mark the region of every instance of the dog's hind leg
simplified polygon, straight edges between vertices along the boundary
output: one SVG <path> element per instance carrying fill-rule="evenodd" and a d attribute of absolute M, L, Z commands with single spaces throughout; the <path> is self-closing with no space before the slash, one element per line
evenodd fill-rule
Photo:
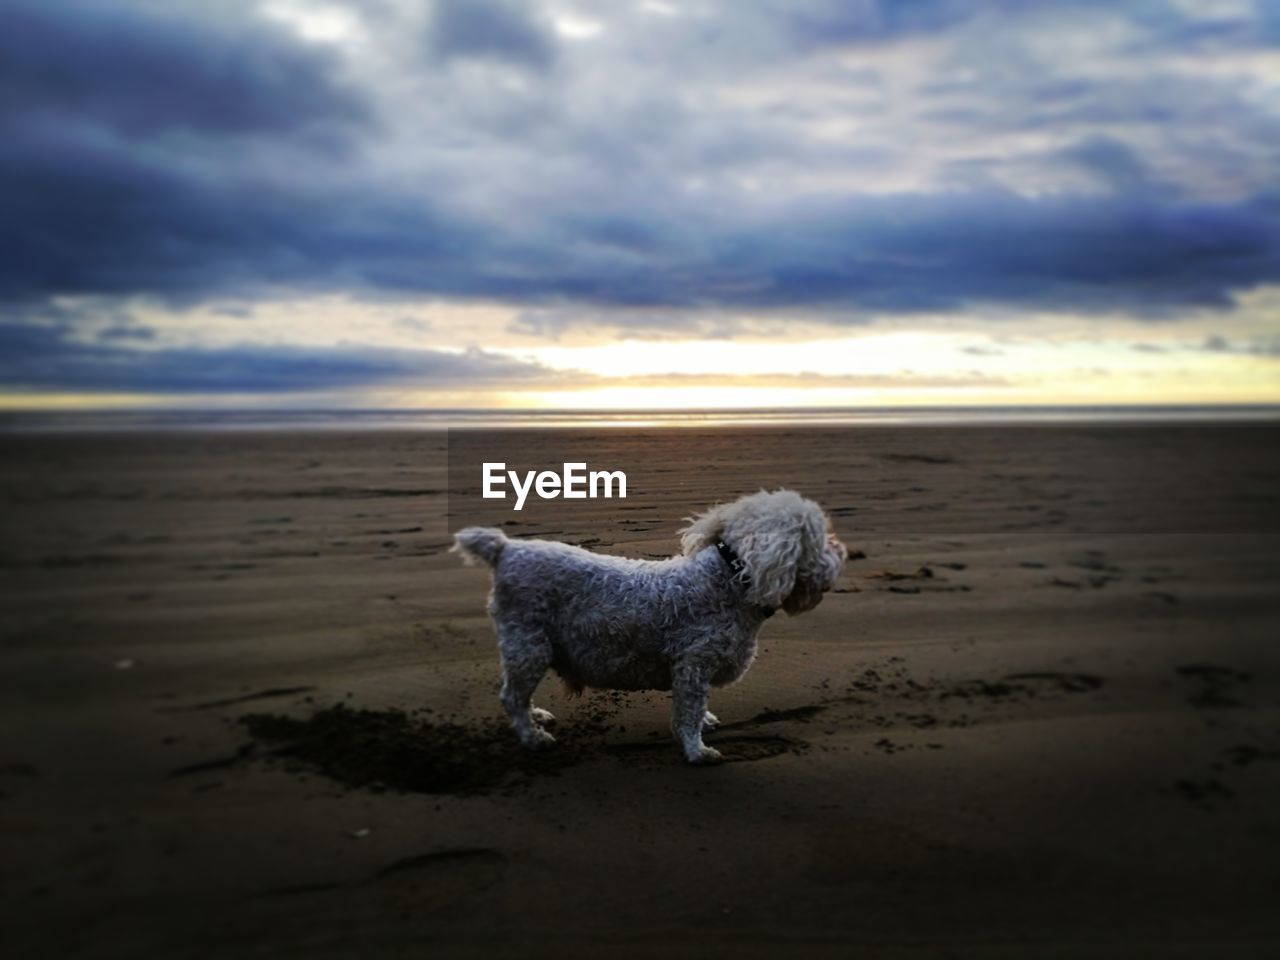
<path fill-rule="evenodd" d="M 550 644 L 542 633 L 532 633 L 518 628 L 507 627 L 499 629 L 499 647 L 502 663 L 503 684 L 500 699 L 522 744 L 532 748 L 537 748 L 555 743 L 555 738 L 538 723 L 554 719 L 549 712 L 531 706 L 531 696 L 551 664 L 552 653 Z"/>
<path fill-rule="evenodd" d="M 677 663 L 672 678 L 673 733 L 681 745 L 688 761 L 692 763 L 714 763 L 722 759 L 720 752 L 703 744 L 702 735 L 708 716 L 707 705 L 710 687 L 705 671 L 695 663 Z"/>

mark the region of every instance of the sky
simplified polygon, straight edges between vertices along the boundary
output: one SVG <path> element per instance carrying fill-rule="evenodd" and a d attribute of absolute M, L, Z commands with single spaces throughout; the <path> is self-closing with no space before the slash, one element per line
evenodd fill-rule
<path fill-rule="evenodd" d="M 233 407 L 628 408 L 1280 402 L 1280 2 L 1276 0 L 525 0 L 5 0 L 0 43 L 0 408 Z"/>

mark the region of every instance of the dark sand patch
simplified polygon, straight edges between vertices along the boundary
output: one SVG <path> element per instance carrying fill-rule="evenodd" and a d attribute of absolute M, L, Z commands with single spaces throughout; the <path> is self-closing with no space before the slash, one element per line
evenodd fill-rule
<path fill-rule="evenodd" d="M 882 455 L 882 459 L 892 462 L 907 463 L 916 463 L 936 465 L 950 464 L 955 462 L 954 458 L 948 455 L 940 455 L 917 453 L 887 453 Z"/>
<path fill-rule="evenodd" d="M 1079 673 L 1043 672 L 1023 672 L 1007 675 L 1004 679 L 1008 681 L 1022 682 L 1024 686 L 1038 684 L 1068 692 L 1088 692 L 1100 689 L 1104 681 L 1096 675 Z"/>
<path fill-rule="evenodd" d="M 639 742 L 606 742 L 612 710 L 603 704 L 556 725 L 558 743 L 538 752 L 521 746 L 506 722 L 498 719 L 474 724 L 430 722 L 401 711 L 352 709 L 340 704 L 303 718 L 272 714 L 252 714 L 239 718 L 256 740 L 270 745 L 269 759 L 313 770 L 350 788 L 413 793 L 473 795 L 517 787 L 541 776 L 556 776 L 567 767 L 602 756 L 682 762 L 678 745 L 667 735 Z M 737 733 L 719 737 L 712 733 L 707 742 L 724 753 L 726 762 L 751 761 L 808 751 L 809 745 L 803 740 L 777 735 Z M 725 729 L 741 730 L 767 723 L 806 719 L 826 709 L 820 704 L 779 711 L 767 711 Z M 232 755 L 178 769 L 169 776 L 181 776 L 231 767 L 256 754 L 251 742 Z"/>
<path fill-rule="evenodd" d="M 1236 697 L 1240 687 L 1252 680 L 1251 674 L 1227 667 L 1205 663 L 1195 663 L 1177 667 L 1176 671 L 1180 676 L 1198 683 L 1198 688 L 1188 698 L 1188 702 L 1200 709 L 1221 709 L 1239 707 L 1242 702 Z"/>
<path fill-rule="evenodd" d="M 862 575 L 867 579 L 881 579 L 891 581 L 932 579 L 934 575 L 932 569 L 926 566 L 922 566 L 912 573 L 905 573 L 888 570 L 880 570 Z"/>
<path fill-rule="evenodd" d="M 240 719 L 255 738 L 273 745 L 272 757 L 301 763 L 348 787 L 403 792 L 469 794 L 488 792 L 539 775 L 551 775 L 579 760 L 581 752 L 571 740 L 539 752 L 522 747 L 502 720 L 473 725 L 421 721 L 402 711 L 351 709 L 339 703 L 304 719 L 272 714 L 250 714 Z"/>
<path fill-rule="evenodd" d="M 1260 761 L 1275 761 L 1280 760 L 1280 750 L 1265 749 L 1251 744 L 1240 744 L 1223 751 L 1226 757 L 1234 766 L 1241 767 L 1249 766 Z"/>
<path fill-rule="evenodd" d="M 1103 686 L 1103 679 L 1092 674 L 1049 672 L 1022 672 L 1008 675 L 996 681 L 977 679 L 954 685 L 942 693 L 940 699 L 944 700 L 955 697 L 966 699 L 981 697 L 993 699 L 1034 699 L 1046 693 L 1079 693 L 1096 691 Z"/>
<path fill-rule="evenodd" d="M 1189 801 L 1202 809 L 1209 810 L 1215 809 L 1216 803 L 1232 799 L 1235 795 L 1232 790 L 1216 778 L 1208 778 L 1201 780 L 1193 780 L 1185 779 L 1177 781 L 1175 786 L 1179 793 Z"/>

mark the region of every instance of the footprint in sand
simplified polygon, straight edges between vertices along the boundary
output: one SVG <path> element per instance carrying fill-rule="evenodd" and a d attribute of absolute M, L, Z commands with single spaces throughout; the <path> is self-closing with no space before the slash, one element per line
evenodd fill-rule
<path fill-rule="evenodd" d="M 1175 671 L 1182 677 L 1196 683 L 1198 687 L 1187 699 L 1195 707 L 1205 709 L 1219 709 L 1237 707 L 1242 705 L 1237 696 L 1240 687 L 1252 680 L 1251 674 L 1226 667 L 1207 663 L 1180 665 Z"/>
<path fill-rule="evenodd" d="M 1234 797 L 1234 792 L 1217 779 L 1211 778 L 1203 780 L 1180 780 L 1176 782 L 1175 786 L 1182 796 L 1202 809 L 1211 810 L 1215 809 L 1215 802 L 1229 800 Z"/>

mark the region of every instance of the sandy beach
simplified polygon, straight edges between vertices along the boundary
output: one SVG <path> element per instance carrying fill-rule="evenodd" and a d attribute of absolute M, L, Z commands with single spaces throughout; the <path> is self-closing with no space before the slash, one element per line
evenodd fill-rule
<path fill-rule="evenodd" d="M 636 462 L 634 497 L 510 517 L 509 536 L 547 536 L 630 557 L 669 557 L 688 513 L 761 486 L 790 485 L 823 504 L 854 554 L 839 589 L 807 616 L 769 620 L 753 670 L 711 700 L 725 727 L 708 738 L 731 762 L 706 770 L 686 767 L 669 736 L 667 695 L 591 693 L 571 702 L 549 677 L 538 698 L 560 716 L 556 751 L 525 755 L 501 721 L 492 633 L 484 611 L 489 576 L 448 554 L 450 480 L 444 432 L 191 432 L 3 436 L 0 792 L 5 950 L 10 957 L 495 956 L 852 956 L 921 957 L 1259 957 L 1280 951 L 1280 428 L 1259 426 L 620 429 L 567 436 L 603 462 Z"/>

